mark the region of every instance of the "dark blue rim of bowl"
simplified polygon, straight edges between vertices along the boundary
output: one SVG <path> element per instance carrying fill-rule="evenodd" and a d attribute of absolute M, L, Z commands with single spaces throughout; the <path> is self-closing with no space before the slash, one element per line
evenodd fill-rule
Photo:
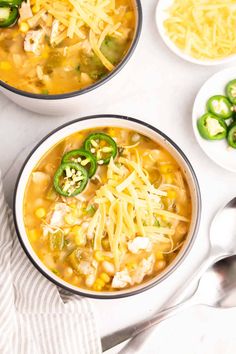
<path fill-rule="evenodd" d="M 136 295 L 154 287 L 165 279 L 174 272 L 186 257 L 190 251 L 195 241 L 199 226 L 201 215 L 201 195 L 198 180 L 190 162 L 181 149 L 166 135 L 158 129 L 147 123 L 134 118 L 119 115 L 105 114 L 101 114 L 97 115 L 93 115 L 79 118 L 64 124 L 55 129 L 42 139 L 33 149 L 26 159 L 18 175 L 14 191 L 13 202 L 13 217 L 17 235 L 20 243 L 27 256 L 39 272 L 43 275 L 50 281 L 56 285 L 72 293 L 82 296 L 98 299 L 116 299 Z M 166 274 L 164 274 L 150 284 L 145 285 L 144 281 L 143 287 L 135 290 L 127 289 L 127 293 L 119 294 L 120 293 L 106 295 L 100 294 L 88 294 L 85 289 L 79 288 L 76 290 L 72 289 L 57 281 L 44 272 L 38 264 L 34 260 L 30 254 L 20 234 L 17 221 L 16 202 L 16 198 L 18 189 L 18 185 L 22 174 L 25 167 L 31 157 L 41 144 L 54 134 L 59 131 L 68 126 L 81 121 L 93 119 L 100 119 L 103 118 L 109 119 L 111 118 L 119 120 L 127 120 L 144 126 L 152 130 L 165 139 L 180 155 L 186 163 L 193 179 L 196 192 L 196 204 L 197 211 L 196 222 L 194 226 L 193 233 L 188 245 L 182 253 L 177 262 Z M 117 126 L 119 126 L 118 122 Z"/>
<path fill-rule="evenodd" d="M 80 96 L 89 92 L 101 86 L 107 82 L 120 72 L 120 71 L 127 63 L 130 59 L 138 43 L 140 37 L 142 26 L 143 19 L 142 8 L 140 0 L 134 0 L 136 5 L 137 15 L 137 23 L 135 35 L 132 43 L 127 53 L 123 59 L 117 67 L 110 73 L 105 77 L 97 82 L 81 90 L 79 90 L 62 94 L 51 95 L 39 94 L 35 94 L 15 88 L 0 80 L 0 86 L 14 93 L 24 97 L 42 100 L 56 100 L 65 99 L 73 97 Z"/>

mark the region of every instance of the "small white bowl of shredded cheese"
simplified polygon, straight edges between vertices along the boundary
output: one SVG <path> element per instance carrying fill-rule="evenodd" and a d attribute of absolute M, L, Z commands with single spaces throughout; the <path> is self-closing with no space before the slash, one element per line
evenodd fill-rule
<path fill-rule="evenodd" d="M 208 79 L 203 85 L 199 91 L 196 97 L 193 108 L 192 117 L 192 121 L 193 129 L 196 139 L 200 146 L 210 159 L 223 168 L 228 170 L 232 172 L 236 172 L 236 149 L 229 146 L 226 139 L 215 141 L 217 140 L 206 140 L 202 138 L 199 132 L 197 127 L 197 123 L 198 119 L 206 113 L 206 104 L 209 98 L 215 95 L 225 95 L 225 90 L 226 86 L 231 80 L 236 79 L 236 67 L 230 67 L 232 68 L 225 69 L 215 74 Z"/>
<path fill-rule="evenodd" d="M 192 63 L 203 65 L 222 65 L 236 60 L 236 49 L 235 45 L 236 41 L 236 5 L 235 0 L 206 0 L 204 3 L 200 0 L 159 0 L 156 10 L 156 22 L 159 33 L 164 42 L 170 50 L 183 59 Z"/>

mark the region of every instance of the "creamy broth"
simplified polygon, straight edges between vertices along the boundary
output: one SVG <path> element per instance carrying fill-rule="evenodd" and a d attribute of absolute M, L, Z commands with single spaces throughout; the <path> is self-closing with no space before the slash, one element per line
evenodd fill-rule
<path fill-rule="evenodd" d="M 155 142 L 137 132 L 119 128 L 102 128 L 78 132 L 65 138 L 48 151 L 37 164 L 31 174 L 26 189 L 24 199 L 24 220 L 26 231 L 33 249 L 44 264 L 59 277 L 69 283 L 79 287 L 99 291 L 114 291 L 135 286 L 161 273 L 174 259 L 182 248 L 187 236 L 191 219 L 191 199 L 187 183 L 180 167 L 170 154 Z M 83 148 L 85 139 L 93 133 L 105 133 L 114 140 L 118 148 L 116 156 L 107 164 L 99 165 L 94 175 L 88 179 L 87 187 L 75 197 L 66 197 L 58 194 L 54 187 L 54 176 L 60 166 L 63 156 L 72 150 Z M 94 140 L 93 146 L 100 145 L 99 140 Z M 95 148 L 91 147 L 91 153 L 95 153 Z"/>
<path fill-rule="evenodd" d="M 37 94 L 61 94 L 80 90 L 93 84 L 108 75 L 121 61 L 129 49 L 133 39 L 135 26 L 135 17 L 133 4 L 132 0 L 125 0 L 107 1 L 108 6 L 103 7 L 102 2 L 95 7 L 95 1 L 88 0 L 89 8 L 81 7 L 81 12 L 83 16 L 86 10 L 87 22 L 81 17 L 77 7 L 73 6 L 74 2 L 68 0 L 56 1 L 48 0 L 44 1 L 34 0 L 22 3 L 18 22 L 12 27 L 2 29 L 0 21 L 0 80 L 18 89 Z M 94 10 L 101 12 L 100 17 L 94 14 Z"/>

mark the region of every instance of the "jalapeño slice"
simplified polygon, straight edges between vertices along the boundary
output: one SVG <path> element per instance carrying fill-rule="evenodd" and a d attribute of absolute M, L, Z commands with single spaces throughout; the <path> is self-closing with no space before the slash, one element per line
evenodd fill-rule
<path fill-rule="evenodd" d="M 227 134 L 227 126 L 224 120 L 224 119 L 218 117 L 210 113 L 207 113 L 198 119 L 197 124 L 198 129 L 200 134 L 204 139 L 209 140 L 220 140 L 225 138 Z"/>
<path fill-rule="evenodd" d="M 88 177 L 91 178 L 95 173 L 97 169 L 97 162 L 95 158 L 90 152 L 83 149 L 78 149 L 67 152 L 62 159 L 62 163 L 74 162 L 79 164 L 85 168 L 88 172 Z"/>
<path fill-rule="evenodd" d="M 227 97 L 220 95 L 214 95 L 216 96 L 212 96 L 207 102 L 207 108 L 209 112 L 220 118 L 227 119 L 233 116 L 233 108 L 232 104 Z"/>
<path fill-rule="evenodd" d="M 18 7 L 22 4 L 23 0 L 0 0 L 0 6 L 7 6 L 14 7 Z"/>
<path fill-rule="evenodd" d="M 16 7 L 4 6 L 0 1 L 0 28 L 5 28 L 13 26 L 16 22 L 18 18 L 19 15 L 18 10 Z"/>
<path fill-rule="evenodd" d="M 228 135 L 227 137 L 228 143 L 231 147 L 235 149 L 236 147 L 236 124 L 234 123 L 229 126 Z"/>
<path fill-rule="evenodd" d="M 88 182 L 88 174 L 85 168 L 79 164 L 71 162 L 66 163 L 62 163 L 59 167 L 54 176 L 54 187 L 57 192 L 61 195 L 67 197 L 72 197 L 77 195 L 82 192 L 85 188 Z"/>
<path fill-rule="evenodd" d="M 235 105 L 236 103 L 236 79 L 235 79 L 233 80 L 232 80 L 227 84 L 226 89 L 226 94 L 233 105 Z"/>
<path fill-rule="evenodd" d="M 97 162 L 99 165 L 108 164 L 111 158 L 115 158 L 117 154 L 117 145 L 115 141 L 108 135 L 104 133 L 91 133 L 87 138 L 84 143 L 84 147 L 86 151 L 88 151 L 93 154 L 96 158 Z"/>

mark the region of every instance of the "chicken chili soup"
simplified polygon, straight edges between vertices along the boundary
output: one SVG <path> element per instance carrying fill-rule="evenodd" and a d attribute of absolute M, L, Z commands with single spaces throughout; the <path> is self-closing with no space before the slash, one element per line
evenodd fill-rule
<path fill-rule="evenodd" d="M 130 47 L 134 36 L 135 26 L 135 12 L 133 0 L 29 0 L 25 1 L 19 0 L 7 0 L 0 3 L 0 80 L 18 89 L 37 94 L 61 94 L 76 91 L 88 87 L 106 76 L 120 63 Z"/>
<path fill-rule="evenodd" d="M 82 288 L 98 291 L 114 291 L 135 286 L 152 278 L 161 272 L 174 260 L 184 243 L 188 233 L 191 217 L 191 202 L 189 189 L 182 171 L 170 154 L 155 142 L 134 131 L 118 128 L 103 128 L 98 130 L 93 129 L 75 133 L 61 141 L 45 154 L 33 170 L 28 181 L 24 198 L 24 222 L 28 237 L 34 250 L 43 263 L 56 275 L 69 283 Z"/>

